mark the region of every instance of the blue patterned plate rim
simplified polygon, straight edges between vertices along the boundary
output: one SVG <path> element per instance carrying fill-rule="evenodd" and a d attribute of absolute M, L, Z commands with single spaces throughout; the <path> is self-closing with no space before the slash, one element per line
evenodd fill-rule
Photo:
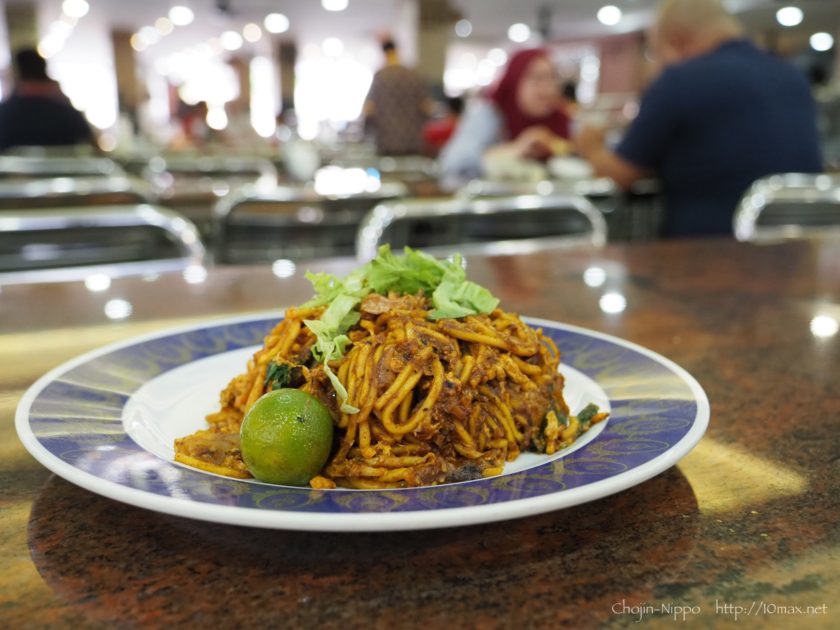
<path fill-rule="evenodd" d="M 262 343 L 262 335 L 282 316 L 282 311 L 219 319 L 162 330 L 110 344 L 82 355 L 51 370 L 32 385 L 23 396 L 16 411 L 16 430 L 23 445 L 42 465 L 69 482 L 106 497 L 135 506 L 177 516 L 228 524 L 280 529 L 347 532 L 415 530 L 487 523 L 538 514 L 597 500 L 639 484 L 673 466 L 700 441 L 709 423 L 710 408 L 707 396 L 696 379 L 676 363 L 640 345 L 601 332 L 542 319 L 523 317 L 529 324 L 540 327 L 560 344 L 564 363 L 588 375 L 608 393 L 613 412 L 606 428 L 587 444 L 565 457 L 521 472 L 466 483 L 411 489 L 374 491 L 322 490 L 283 487 L 218 477 L 190 469 L 152 455 L 132 441 L 119 421 L 118 430 L 112 422 L 105 431 L 77 434 L 80 456 L 87 459 L 102 458 L 108 467 L 111 453 L 127 453 L 155 472 L 145 487 L 135 487 L 137 474 L 126 475 L 127 482 L 69 462 L 47 446 L 53 436 L 47 429 L 33 429 L 40 421 L 53 431 L 61 419 L 33 417 L 33 407 L 50 387 L 62 385 L 61 377 L 119 356 L 121 351 L 138 351 L 157 342 L 186 339 L 191 334 L 207 334 L 216 330 L 254 329 L 260 336 L 236 348 Z M 92 446 L 106 435 L 119 441 L 118 445 Z M 71 406 L 82 402 L 58 393 L 58 401 Z M 162 483 L 167 478 L 184 479 L 182 484 Z M 191 490 L 190 482 L 198 479 L 201 491 Z M 97 417 L 85 418 L 96 426 Z M 120 411 L 131 396 L 127 392 Z M 176 367 L 170 366 L 151 378 Z"/>

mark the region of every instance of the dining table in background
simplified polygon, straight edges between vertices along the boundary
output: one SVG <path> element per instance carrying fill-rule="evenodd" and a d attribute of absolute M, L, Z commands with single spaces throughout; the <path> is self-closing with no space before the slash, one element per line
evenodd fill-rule
<path fill-rule="evenodd" d="M 640 344 L 675 361 L 699 380 L 711 402 L 711 421 L 705 437 L 678 465 L 626 491 L 575 507 L 516 520 L 457 528 L 385 533 L 324 533 L 252 529 L 204 522 L 143 510 L 83 490 L 50 473 L 28 454 L 15 435 L 14 414 L 22 394 L 38 377 L 70 358 L 105 344 L 170 327 L 291 306 L 308 298 L 310 289 L 302 267 L 285 260 L 265 267 L 190 268 L 183 273 L 121 279 L 93 276 L 88 281 L 0 286 L 0 601 L 0 619 L 9 627 L 155 627 L 211 624 L 216 627 L 625 627 L 640 621 L 667 628 L 686 618 L 695 627 L 835 627 L 840 624 L 840 338 L 840 241 L 803 241 L 761 246 L 714 239 L 609 246 L 602 250 L 558 250 L 506 257 L 468 257 L 468 275 L 498 296 L 507 310 L 598 330 Z M 355 266 L 352 260 L 333 260 L 312 266 L 341 273 Z"/>

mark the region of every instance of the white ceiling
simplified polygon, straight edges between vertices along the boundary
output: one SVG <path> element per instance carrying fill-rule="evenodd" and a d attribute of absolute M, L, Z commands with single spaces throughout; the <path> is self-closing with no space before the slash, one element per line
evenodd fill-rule
<path fill-rule="evenodd" d="M 524 22 L 536 29 L 539 9 L 546 6 L 552 12 L 551 29 L 553 38 L 567 39 L 594 36 L 642 29 L 648 25 L 658 0 L 450 0 L 450 4 L 474 24 L 473 38 L 484 40 L 502 40 L 510 23 Z M 318 0 L 178 0 L 193 8 L 198 17 L 197 23 L 219 29 L 252 21 L 260 22 L 267 13 L 277 11 L 284 13 L 292 20 L 292 35 L 313 32 L 342 35 L 374 36 L 392 28 L 401 13 L 401 7 L 413 0 L 350 0 L 350 7 L 342 12 L 333 13 L 323 10 Z M 751 28 L 758 30 L 781 29 L 774 21 L 775 10 L 784 4 L 794 3 L 805 11 L 805 21 L 793 30 L 809 31 L 822 30 L 840 31 L 840 1 L 829 0 L 728 0 L 728 4 L 738 11 Z M 100 15 L 114 25 L 135 29 L 150 23 L 167 12 L 173 0 L 89 0 L 92 6 L 91 15 Z M 616 4 L 625 12 L 620 26 L 610 28 L 599 24 L 595 16 L 599 7 L 609 2 Z M 61 0 L 28 0 L 57 10 Z M 220 2 L 229 6 L 230 12 L 224 13 L 217 8 Z"/>
<path fill-rule="evenodd" d="M 539 9 L 546 7 L 551 10 L 552 18 L 550 23 L 552 38 L 563 39 L 573 39 L 646 29 L 650 24 L 660 0 L 576 0 L 572 1 L 550 0 L 450 0 L 453 6 L 457 6 L 474 25 L 474 36 L 492 38 L 503 35 L 508 25 L 514 22 L 526 22 L 533 28 L 537 26 Z M 775 20 L 775 12 L 779 7 L 789 4 L 795 4 L 804 10 L 805 16 L 804 22 L 793 30 L 813 32 L 819 30 L 840 31 L 840 0 L 729 0 L 725 3 L 734 10 L 752 31 L 782 30 Z M 596 16 L 598 9 L 606 4 L 615 4 L 622 9 L 624 16 L 621 23 L 615 27 L 606 27 L 598 22 Z"/>

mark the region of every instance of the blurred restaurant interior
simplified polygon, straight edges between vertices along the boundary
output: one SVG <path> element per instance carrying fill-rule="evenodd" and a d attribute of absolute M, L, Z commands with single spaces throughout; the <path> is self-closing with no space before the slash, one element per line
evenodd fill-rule
<path fill-rule="evenodd" d="M 654 617 L 656 627 L 698 616 L 701 627 L 838 628 L 840 482 L 840 0 L 0 0 L 0 565 L 0 620 L 11 628 L 214 627 L 619 628 Z M 343 478 L 322 462 L 299 484 L 250 479 L 236 422 L 277 389 L 320 395 L 329 406 L 325 455 L 352 459 Z M 770 611 L 746 621 L 743 609 L 761 597 Z"/>
<path fill-rule="evenodd" d="M 91 132 L 75 139 L 45 136 L 44 140 L 1 134 L 2 283 L 86 276 L 91 266 L 109 265 L 108 274 L 124 275 L 162 268 L 309 260 L 337 256 L 369 257 L 378 244 L 482 248 L 503 241 L 516 250 L 547 239 L 587 239 L 593 243 L 651 240 L 671 235 L 662 227 L 668 216 L 668 183 L 651 170 L 628 185 L 595 169 L 575 137 L 584 127 L 599 127 L 607 146 L 616 146 L 639 111 L 640 98 L 662 68 L 651 33 L 658 4 L 652 0 L 564 3 L 533 0 L 489 4 L 480 0 L 153 0 L 131 5 L 115 0 L 9 0 L 0 17 L 0 92 L 5 98 L 16 93 L 15 53 L 32 48 L 46 61 L 46 82 L 83 115 Z M 521 155 L 481 160 L 481 146 L 465 148 L 473 167 L 454 171 L 445 164 L 464 157 L 446 155 L 458 125 L 498 83 L 516 50 L 541 48 L 553 64 L 555 108 L 566 118 L 565 138 L 537 160 Z M 840 169 L 840 65 L 836 60 L 840 5 L 818 1 L 730 0 L 724 3 L 758 47 L 794 66 L 808 79 L 815 102 L 822 163 L 827 173 Z M 772 199 L 756 210 L 746 198 L 736 221 L 727 216 L 723 229 L 742 240 L 831 230 L 837 180 L 812 175 L 768 181 Z M 394 102 L 404 134 L 416 136 L 391 146 L 377 142 L 377 123 L 385 136 L 387 96 L 377 115 L 372 110 L 374 73 L 391 62 L 410 68 L 417 94 Z M 1 124 L 14 129 L 14 113 L 9 110 Z M 752 175 L 785 175 L 768 166 Z M 393 53 L 382 53 L 386 40 L 396 44 Z M 409 108 L 419 108 L 414 120 L 406 123 Z M 808 211 L 797 199 L 809 197 Z M 811 173 L 819 168 L 788 168 Z"/>

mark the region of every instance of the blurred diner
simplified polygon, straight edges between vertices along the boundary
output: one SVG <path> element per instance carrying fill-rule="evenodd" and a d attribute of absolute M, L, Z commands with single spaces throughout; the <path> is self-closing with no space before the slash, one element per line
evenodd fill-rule
<path fill-rule="evenodd" d="M 441 168 L 446 177 L 461 181 L 480 176 L 486 170 L 497 168 L 513 170 L 515 162 L 523 160 L 544 160 L 555 154 L 565 154 L 568 148 L 569 118 L 559 107 L 559 86 L 556 71 L 546 51 L 541 49 L 529 49 L 516 52 L 511 58 L 499 82 L 471 106 L 451 140 L 444 148 L 441 155 Z"/>
<path fill-rule="evenodd" d="M 54 147 L 93 144 L 94 136 L 88 123 L 82 114 L 74 108 L 62 91 L 58 83 L 48 75 L 46 61 L 35 49 L 24 48 L 17 51 L 14 56 L 14 73 L 15 81 L 12 94 L 0 104 L 0 152 L 11 148 L 41 146 Z"/>
<path fill-rule="evenodd" d="M 438 155 L 440 151 L 448 142 L 454 133 L 460 121 L 464 107 L 464 100 L 460 97 L 447 97 L 443 105 L 444 111 L 443 115 L 426 123 L 423 131 L 426 153 L 434 157 Z"/>
<path fill-rule="evenodd" d="M 377 150 L 380 155 L 403 155 L 418 154 L 422 152 L 423 126 L 431 107 L 426 87 L 421 77 L 413 70 L 403 65 L 396 45 L 393 40 L 388 39 L 382 43 L 382 51 L 385 58 L 385 65 L 374 74 L 364 108 L 365 117 L 372 129 Z"/>
<path fill-rule="evenodd" d="M 651 34 L 658 58 L 665 70 L 645 91 L 638 113 L 615 151 L 606 146 L 604 130 L 586 126 L 575 140 L 579 152 L 593 164 L 596 174 L 610 177 L 624 188 L 653 174 L 661 178 L 665 195 L 665 236 L 701 236 L 730 234 L 736 205 L 751 183 L 764 176 L 780 173 L 821 173 L 822 165 L 814 101 L 805 76 L 792 65 L 760 50 L 744 37 L 744 29 L 719 0 L 666 0 L 661 6 Z"/>

